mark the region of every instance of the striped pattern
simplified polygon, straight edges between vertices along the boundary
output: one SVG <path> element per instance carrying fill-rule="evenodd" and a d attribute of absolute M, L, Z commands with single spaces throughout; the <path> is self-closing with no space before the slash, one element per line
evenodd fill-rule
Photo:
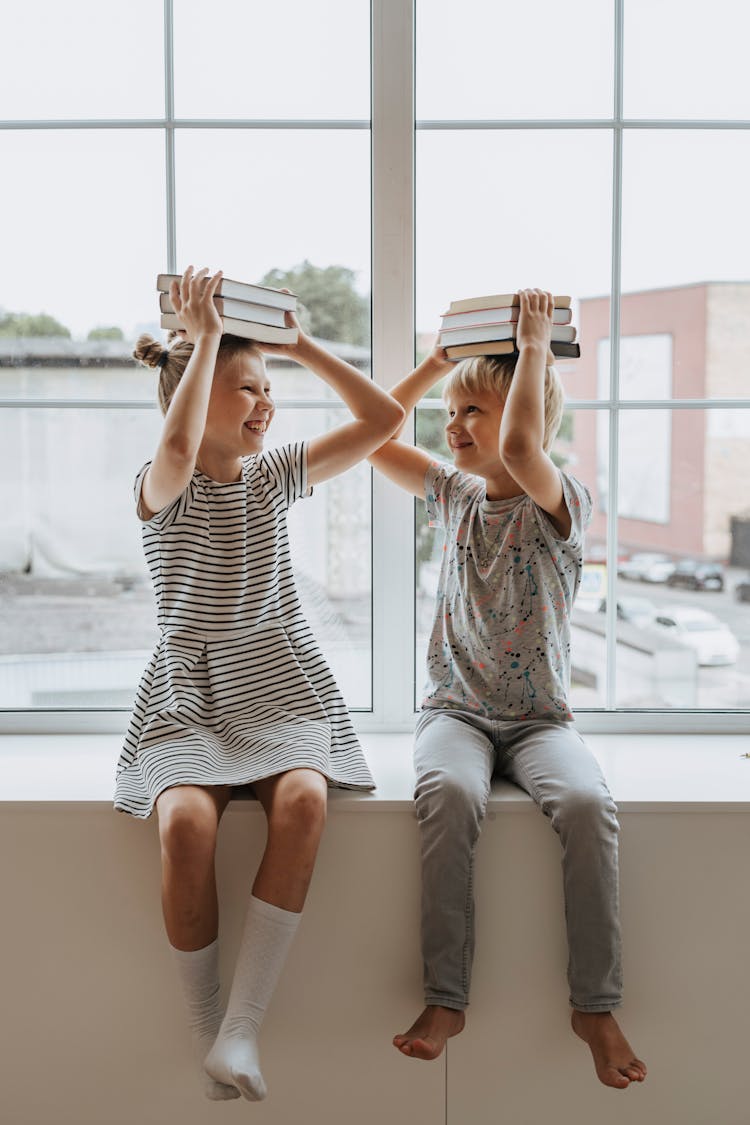
<path fill-rule="evenodd" d="M 177 784 L 245 784 L 297 767 L 317 768 L 333 786 L 370 790 L 374 785 L 340 693 L 303 615 L 293 579 L 285 511 L 297 499 L 307 495 L 305 443 L 296 443 L 244 459 L 241 481 L 221 485 L 196 470 L 185 492 L 143 526 L 144 548 L 157 599 L 160 640 L 137 690 L 134 710 L 117 768 L 115 808 L 141 818 L 149 817 L 158 794 Z M 140 493 L 148 462 L 135 480 L 136 503 L 140 506 Z"/>

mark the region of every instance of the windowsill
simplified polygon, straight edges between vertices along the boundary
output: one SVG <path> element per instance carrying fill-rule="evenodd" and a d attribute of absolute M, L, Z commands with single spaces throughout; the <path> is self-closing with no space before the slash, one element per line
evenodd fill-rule
<path fill-rule="evenodd" d="M 750 759 L 741 756 L 750 750 L 747 735 L 719 734 L 593 734 L 586 735 L 586 742 L 599 761 L 620 812 L 750 812 Z M 28 806 L 55 803 L 74 808 L 112 804 L 114 768 L 122 743 L 120 734 L 56 735 L 0 735 L 0 806 Z M 373 794 L 331 789 L 331 807 L 337 811 L 412 811 L 413 777 L 411 759 L 412 735 L 408 733 L 381 734 L 363 733 L 360 738 L 378 788 Z M 502 779 L 493 783 L 489 812 L 518 812 L 533 809 L 531 798 Z M 257 809 L 255 802 L 235 801 L 229 809 Z"/>

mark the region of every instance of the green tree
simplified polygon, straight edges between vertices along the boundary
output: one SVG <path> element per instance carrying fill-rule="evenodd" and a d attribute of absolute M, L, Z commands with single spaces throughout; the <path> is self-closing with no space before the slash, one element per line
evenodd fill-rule
<path fill-rule="evenodd" d="M 35 314 L 1 312 L 0 317 L 0 337 L 26 338 L 31 337 L 61 337 L 70 338 L 71 332 L 51 316 L 45 313 Z"/>
<path fill-rule="evenodd" d="M 301 321 L 304 329 L 323 339 L 358 345 L 367 345 L 370 336 L 369 301 L 355 290 L 355 271 L 342 266 L 319 267 L 306 260 L 288 270 L 271 269 L 261 280 L 261 284 L 277 288 L 287 288 L 297 295 L 303 307 Z"/>
<path fill-rule="evenodd" d="M 88 341 L 107 340 L 114 340 L 121 341 L 125 339 L 124 333 L 120 327 L 97 327 L 90 330 L 87 337 Z"/>

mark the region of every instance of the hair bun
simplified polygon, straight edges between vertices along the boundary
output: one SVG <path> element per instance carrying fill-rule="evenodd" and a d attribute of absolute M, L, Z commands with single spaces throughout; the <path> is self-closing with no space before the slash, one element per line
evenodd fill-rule
<path fill-rule="evenodd" d="M 151 335 L 146 333 L 139 336 L 132 354 L 137 361 L 150 368 L 155 368 L 163 365 L 164 361 L 162 356 L 165 349 L 162 343 L 154 339 Z"/>

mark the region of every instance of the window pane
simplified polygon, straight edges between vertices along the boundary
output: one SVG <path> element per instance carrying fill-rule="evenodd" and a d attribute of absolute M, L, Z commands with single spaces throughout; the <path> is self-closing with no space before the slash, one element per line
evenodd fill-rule
<path fill-rule="evenodd" d="M 164 116 L 163 40 L 163 5 L 152 0 L 128 0 L 127 4 L 104 4 L 99 0 L 66 0 L 65 5 L 53 0 L 36 0 L 32 3 L 15 3 L 6 10 L 4 23 L 7 34 L 0 72 L 0 117 L 4 119 L 136 118 Z M 63 165 L 67 173 L 71 165 Z"/>
<path fill-rule="evenodd" d="M 325 132 L 205 131 L 182 132 L 177 138 L 177 170 L 178 262 L 222 268 L 227 277 L 260 282 L 270 270 L 290 271 L 299 266 L 305 280 L 289 285 L 309 307 L 308 329 L 335 346 L 342 356 L 359 367 L 369 366 L 370 332 L 370 154 L 368 134 L 345 131 Z M 279 379 L 274 386 L 275 397 L 328 397 L 327 387 L 320 379 L 301 370 L 294 383 Z M 216 191 L 216 169 L 232 166 L 233 176 L 222 180 L 221 206 L 206 206 Z M 300 178 L 300 170 L 315 168 L 315 175 Z"/>
<path fill-rule="evenodd" d="M 525 286 L 538 286 L 573 297 L 573 324 L 578 328 L 583 358 L 590 346 L 580 327 L 578 299 L 603 294 L 601 302 L 608 315 L 611 268 L 611 135 L 573 131 L 564 134 L 542 131 L 420 133 L 417 148 L 417 330 L 428 339 L 434 337 L 442 314 L 453 299 L 513 292 Z M 565 384 L 570 398 L 585 397 L 576 365 L 565 365 Z"/>
<path fill-rule="evenodd" d="M 311 5 L 303 0 L 287 0 L 282 4 L 249 4 L 244 0 L 213 0 L 208 19 L 206 5 L 195 0 L 181 0 L 175 7 L 175 105 L 178 118 L 307 118 L 368 119 L 370 115 L 370 4 L 364 0 L 325 0 Z"/>
<path fill-rule="evenodd" d="M 483 0 L 466 0 L 459 9 L 447 0 L 416 0 L 417 119 L 457 119 L 594 118 L 611 116 L 613 109 L 613 52 L 614 18 L 612 0 L 572 0 L 565 4 L 547 0 L 534 4 L 490 4 Z"/>
<path fill-rule="evenodd" d="M 746 484 L 750 470 L 750 411 L 715 410 L 623 411 L 620 416 L 620 466 L 618 594 L 617 701 L 621 707 L 681 707 L 744 708 L 750 706 L 750 603 L 743 601 L 742 584 L 750 598 L 750 527 Z"/>
<path fill-rule="evenodd" d="M 624 0 L 624 105 L 626 117 L 655 117 L 679 119 L 750 118 L 750 92 L 747 81 L 747 45 L 750 34 L 750 12 L 744 0 L 716 0 L 709 9 L 675 0 Z"/>
<path fill-rule="evenodd" d="M 3 269 L 0 284 L 0 334 L 4 337 L 16 330 L 22 335 L 69 333 L 72 338 L 51 348 L 76 352 L 76 341 L 85 340 L 92 328 L 119 328 L 127 341 L 146 326 L 152 331 L 158 323 L 155 278 L 166 258 L 164 140 L 156 131 L 65 131 L 0 133 L 0 163 L 20 173 L 2 177 L 0 206 L 6 218 L 3 237 Z M 8 313 L 51 316 L 57 325 L 37 319 L 5 321 Z M 28 356 L 28 345 L 2 339 L 6 353 L 15 346 Z M 49 339 L 32 341 L 43 353 L 51 346 Z M 100 354 L 121 350 L 104 341 Z M 87 349 L 94 358 L 97 348 Z"/>
<path fill-rule="evenodd" d="M 132 483 L 138 468 L 152 456 L 162 422 L 157 411 L 40 410 L 0 410 L 0 502 L 6 515 L 0 550 L 0 707 L 131 707 L 136 686 L 156 639 L 155 604 L 143 557 L 139 525 L 133 510 Z M 370 476 L 368 466 L 362 465 L 315 490 L 315 496 L 292 507 L 289 526 L 298 587 L 311 626 L 351 707 L 371 706 Z M 341 411 L 280 410 L 274 422 L 276 445 L 327 430 L 341 422 Z"/>
<path fill-rule="evenodd" d="M 586 535 L 583 575 L 571 622 L 571 680 L 570 701 L 573 708 L 599 708 L 605 704 L 607 663 L 605 617 L 606 601 L 606 517 L 598 517 L 596 529 Z M 434 618 L 434 607 L 443 555 L 444 531 L 428 526 L 425 505 L 417 500 L 415 515 L 416 553 L 416 599 L 415 706 L 419 708 L 423 696 L 427 649 Z M 566 411 L 552 453 L 555 463 L 587 485 L 592 495 L 595 513 L 606 503 L 607 461 L 599 465 L 592 454 L 596 447 L 596 417 L 594 411 Z M 417 410 L 416 443 L 438 459 L 449 463 L 452 459 L 444 439 L 445 412 L 443 408 L 428 407 L 424 404 Z M 431 398 L 437 398 L 440 392 L 433 392 Z M 603 445 L 606 451 L 606 428 Z"/>
<path fill-rule="evenodd" d="M 635 132 L 624 135 L 624 154 L 622 255 L 623 273 L 622 330 L 624 337 L 621 359 L 623 370 L 621 393 L 624 398 L 687 397 L 748 397 L 747 365 L 750 358 L 750 283 L 747 279 L 750 245 L 745 186 L 750 176 L 750 151 L 745 134 L 726 132 Z M 610 334 L 602 316 L 584 308 L 581 315 L 592 344 Z M 586 364 L 592 365 L 596 347 L 587 348 Z"/>

